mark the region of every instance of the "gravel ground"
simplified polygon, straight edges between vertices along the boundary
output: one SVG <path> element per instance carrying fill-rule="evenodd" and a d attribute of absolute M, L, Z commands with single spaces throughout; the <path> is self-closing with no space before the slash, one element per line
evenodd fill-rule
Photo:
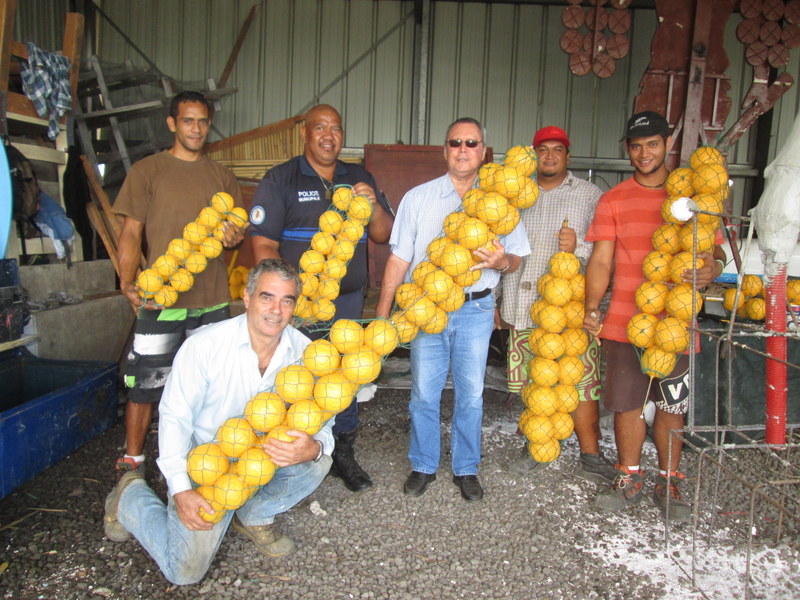
<path fill-rule="evenodd" d="M 242 535 L 229 531 L 207 577 L 197 585 L 178 587 L 170 585 L 135 541 L 117 544 L 107 540 L 102 533 L 103 499 L 116 480 L 110 462 L 118 453 L 124 430 L 121 423 L 0 501 L 0 586 L 2 599 L 79 599 L 99 597 L 125 599 L 252 598 L 256 594 L 285 599 L 368 599 L 535 598 L 540 599 L 743 598 L 745 515 L 740 511 L 717 511 L 714 527 L 701 526 L 702 535 L 693 555 L 691 526 L 671 525 L 669 547 L 665 547 L 663 519 L 648 498 L 637 506 L 621 516 L 598 513 L 590 503 L 599 488 L 573 474 L 578 452 L 574 436 L 566 442 L 562 457 L 551 466 L 523 476 L 509 473 L 506 466 L 520 455 L 522 442 L 514 430 L 520 407 L 508 403 L 505 392 L 487 391 L 484 425 L 484 455 L 480 475 L 487 494 L 481 503 L 464 503 L 449 474 L 449 456 L 444 456 L 439 476 L 421 498 L 406 498 L 400 489 L 409 469 L 406 454 L 409 426 L 406 390 L 379 389 L 374 399 L 362 405 L 362 433 L 357 444 L 360 459 L 375 481 L 374 489 L 357 495 L 347 491 L 338 479 L 328 478 L 308 500 L 275 521 L 278 527 L 298 542 L 298 553 L 284 559 L 266 560 Z M 781 540 L 755 538 L 751 598 L 798 598 L 798 537 L 786 533 Z M 151 464 L 147 479 L 162 493 L 165 487 Z M 445 391 L 444 422 L 449 424 L 453 393 Z M 698 562 L 697 590 L 690 583 L 692 555 Z M 644 467 L 654 466 L 654 449 L 647 443 Z M 610 432 L 605 431 L 606 454 L 614 456 Z M 147 440 L 151 457 L 156 435 Z M 687 456 L 688 471 L 695 457 Z"/>

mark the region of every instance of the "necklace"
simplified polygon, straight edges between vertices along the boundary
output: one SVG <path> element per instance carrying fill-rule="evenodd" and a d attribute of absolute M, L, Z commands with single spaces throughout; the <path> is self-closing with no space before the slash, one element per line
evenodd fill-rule
<path fill-rule="evenodd" d="M 332 194 L 331 190 L 333 185 L 332 181 L 329 185 L 319 174 L 318 176 L 325 190 L 324 196 L 325 200 L 332 200 Z"/>
<path fill-rule="evenodd" d="M 659 184 L 655 185 L 651 185 L 645 184 L 637 180 L 637 183 L 642 186 L 647 188 L 654 189 L 659 189 L 663 187 L 666 181 L 666 178 L 664 181 Z"/>

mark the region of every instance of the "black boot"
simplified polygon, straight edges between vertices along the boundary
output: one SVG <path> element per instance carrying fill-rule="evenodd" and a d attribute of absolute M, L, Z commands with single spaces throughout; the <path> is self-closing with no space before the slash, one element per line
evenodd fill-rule
<path fill-rule="evenodd" d="M 348 433 L 334 434 L 335 442 L 335 448 L 332 455 L 332 466 L 330 470 L 330 474 L 341 478 L 346 488 L 353 492 L 357 492 L 372 487 L 372 482 L 369 476 L 360 466 L 357 462 L 354 455 L 353 445 L 357 434 L 356 430 Z"/>

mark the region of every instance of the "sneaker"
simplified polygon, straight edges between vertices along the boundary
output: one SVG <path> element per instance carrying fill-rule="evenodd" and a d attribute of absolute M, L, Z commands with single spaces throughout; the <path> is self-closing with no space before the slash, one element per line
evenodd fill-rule
<path fill-rule="evenodd" d="M 597 508 L 607 511 L 617 511 L 636 504 L 642 500 L 643 495 L 642 491 L 644 482 L 642 472 L 631 472 L 621 465 L 616 465 L 616 475 L 610 487 L 603 490 L 595 497 L 594 503 Z"/>
<path fill-rule="evenodd" d="M 256 526 L 247 526 L 241 523 L 241 522 L 236 514 L 231 522 L 234 529 L 242 533 L 251 540 L 262 553 L 272 558 L 278 558 L 289 555 L 295 551 L 296 547 L 293 540 L 277 531 L 272 525 Z"/>
<path fill-rule="evenodd" d="M 681 484 L 685 476 L 683 473 L 673 472 L 670 475 L 668 484 L 666 476 L 659 474 L 656 478 L 653 496 L 653 502 L 661 511 L 665 518 L 669 517 L 669 520 L 686 523 L 691 521 L 692 513 L 691 504 L 681 499 Z"/>
<path fill-rule="evenodd" d="M 144 461 L 139 462 L 128 456 L 124 456 L 117 459 L 115 464 L 116 470 L 122 473 L 132 472 L 138 472 L 144 475 L 145 469 L 145 465 Z"/>
<path fill-rule="evenodd" d="M 581 453 L 578 465 L 575 471 L 576 474 L 590 481 L 600 484 L 611 484 L 617 475 L 618 472 L 613 465 L 602 453 L 598 454 Z"/>
<path fill-rule="evenodd" d="M 116 485 L 108 495 L 105 501 L 104 510 L 104 533 L 109 540 L 116 542 L 123 542 L 129 540 L 132 536 L 118 520 L 118 511 L 121 495 L 124 489 L 132 482 L 137 480 L 144 479 L 142 473 L 132 470 L 124 474 Z"/>

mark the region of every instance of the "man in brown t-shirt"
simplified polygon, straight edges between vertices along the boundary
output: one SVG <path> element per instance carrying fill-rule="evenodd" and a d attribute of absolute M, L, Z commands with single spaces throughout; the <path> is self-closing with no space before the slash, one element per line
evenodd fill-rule
<path fill-rule="evenodd" d="M 197 92 L 181 92 L 172 99 L 166 126 L 174 133 L 174 143 L 168 150 L 146 158 L 135 164 L 128 175 L 112 209 L 124 218 L 118 249 L 121 291 L 137 312 L 136 328 L 125 375 L 128 402 L 126 408 L 126 454 L 117 461 L 117 468 L 124 471 L 139 469 L 144 463 L 144 439 L 152 418 L 153 406 L 159 400 L 176 352 L 185 338 L 200 327 L 229 317 L 229 294 L 224 256 L 208 260 L 207 269 L 196 275 L 192 288 L 180 294 L 176 303 L 169 308 L 161 308 L 140 298 L 134 283 L 143 252 L 148 265 L 165 252 L 170 241 L 182 237 L 184 227 L 195 218 L 217 192 L 224 192 L 232 196 L 236 205 L 242 205 L 240 188 L 232 172 L 202 154 L 211 123 L 212 109 L 205 97 Z M 243 239 L 243 230 L 225 221 L 223 247 L 236 247 Z"/>

